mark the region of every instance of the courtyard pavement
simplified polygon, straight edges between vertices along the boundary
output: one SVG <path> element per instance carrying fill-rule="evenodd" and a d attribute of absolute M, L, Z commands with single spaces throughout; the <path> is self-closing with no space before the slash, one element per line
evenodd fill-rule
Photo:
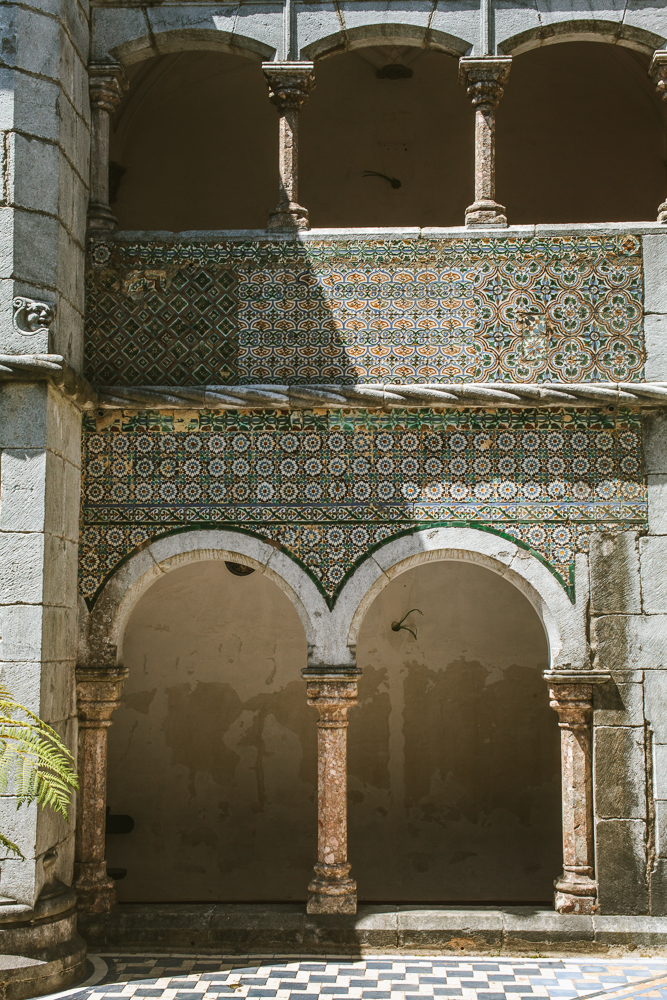
<path fill-rule="evenodd" d="M 603 960 L 596 958 L 466 958 L 384 955 L 355 958 L 336 956 L 259 956 L 224 958 L 207 956 L 102 954 L 89 957 L 89 977 L 76 987 L 51 997 L 66 997 L 70 1000 L 113 1000 L 126 997 L 155 998 L 159 1000 L 215 1000 L 227 997 L 276 1000 L 334 1000 L 344 997 L 353 1000 L 420 1000 L 424 997 L 450 997 L 465 1000 L 517 1000 L 521 997 L 567 999 L 604 994 L 605 1000 L 644 1000 L 650 998 L 667 998 L 667 959 Z"/>

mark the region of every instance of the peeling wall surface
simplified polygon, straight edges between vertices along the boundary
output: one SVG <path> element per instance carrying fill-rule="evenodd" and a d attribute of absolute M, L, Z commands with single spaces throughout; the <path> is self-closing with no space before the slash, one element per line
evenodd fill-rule
<path fill-rule="evenodd" d="M 561 831 L 558 729 L 541 675 L 549 660 L 544 628 L 526 599 L 510 584 L 488 570 L 464 563 L 437 562 L 406 572 L 386 588 L 370 608 L 360 634 L 357 659 L 363 670 L 359 704 L 350 715 L 349 744 L 350 853 L 362 900 L 547 900 L 559 864 Z M 112 812 L 132 815 L 136 825 L 132 834 L 108 836 L 108 864 L 129 870 L 118 886 L 120 900 L 302 900 L 315 849 L 316 746 L 315 711 L 307 706 L 301 671 L 306 655 L 303 629 L 287 598 L 261 574 L 234 577 L 222 562 L 204 562 L 177 569 L 158 581 L 139 602 L 127 630 L 124 661 L 131 671 L 109 738 L 109 802 Z M 389 628 L 411 608 L 420 608 L 406 622 L 418 635 Z"/>
<path fill-rule="evenodd" d="M 128 869 L 128 876 L 117 884 L 120 900 L 301 900 L 316 848 L 316 712 L 306 704 L 305 684 L 300 674 L 307 657 L 303 628 L 288 598 L 260 573 L 237 578 L 221 563 L 206 562 L 183 567 L 160 579 L 139 602 L 127 629 L 125 660 L 130 672 L 110 734 L 108 802 L 112 812 L 132 815 L 136 825 L 132 834 L 108 836 L 108 864 Z"/>

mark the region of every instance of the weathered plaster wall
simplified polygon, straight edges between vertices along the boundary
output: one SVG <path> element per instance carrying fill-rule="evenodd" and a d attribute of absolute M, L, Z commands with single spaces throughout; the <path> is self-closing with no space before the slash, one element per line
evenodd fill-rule
<path fill-rule="evenodd" d="M 359 707 L 350 716 L 349 740 L 350 854 L 364 897 L 376 900 L 548 900 L 561 862 L 560 765 L 557 720 L 550 708 L 541 672 L 549 665 L 545 630 L 529 603 L 511 584 L 486 569 L 464 562 L 431 562 L 396 577 L 374 601 L 361 628 L 357 650 L 362 674 Z M 390 625 L 415 607 L 424 613 L 411 613 L 406 622 L 417 634 L 392 630 Z"/>
<path fill-rule="evenodd" d="M 457 60 L 441 52 L 387 45 L 345 53 L 316 63 L 316 86 L 300 120 L 300 196 L 314 227 L 359 226 L 459 226 L 473 193 L 473 109 L 458 80 Z M 498 193 L 512 223 L 652 220 L 664 195 L 665 126 L 661 103 L 647 74 L 648 57 L 617 46 L 586 42 L 552 45 L 517 56 L 497 115 Z M 125 168 L 114 209 L 123 229 L 164 230 L 262 228 L 277 199 L 277 114 L 271 105 L 259 62 L 211 51 L 168 55 L 130 67 L 132 87 L 117 116 L 111 157 Z M 389 62 L 402 62 L 414 71 L 411 79 L 377 80 L 376 69 Z M 367 169 L 401 180 L 401 188 L 393 188 L 386 179 L 362 176 Z"/>
<path fill-rule="evenodd" d="M 350 715 L 350 855 L 363 899 L 548 899 L 560 852 L 559 764 L 557 727 L 540 674 L 548 660 L 544 629 L 523 595 L 490 571 L 469 564 L 433 563 L 402 575 L 375 600 L 362 627 L 357 656 L 364 671 L 359 707 Z M 232 576 L 221 561 L 184 566 L 164 576 L 141 598 L 127 628 L 123 657 L 131 672 L 110 735 L 109 804 L 113 812 L 130 813 L 137 823 L 132 834 L 108 836 L 108 865 L 129 869 L 117 889 L 122 900 L 302 900 L 316 850 L 315 775 L 315 712 L 305 704 L 305 685 L 299 674 L 307 656 L 303 629 L 285 594 L 259 573 L 243 578 Z M 415 605 L 425 612 L 417 618 L 418 641 L 388 626 Z"/>

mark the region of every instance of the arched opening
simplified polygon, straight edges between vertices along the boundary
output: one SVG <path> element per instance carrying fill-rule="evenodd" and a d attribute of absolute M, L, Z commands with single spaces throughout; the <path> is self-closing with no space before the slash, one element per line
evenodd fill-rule
<path fill-rule="evenodd" d="M 224 560 L 193 562 L 166 573 L 138 600 L 123 636 L 124 662 L 130 672 L 109 735 L 107 800 L 112 814 L 130 815 L 134 821 L 132 833 L 107 836 L 107 864 L 112 869 L 127 869 L 127 875 L 116 883 L 119 901 L 286 901 L 303 898 L 316 850 L 316 710 L 307 707 L 305 683 L 300 677 L 307 651 L 303 626 L 291 601 L 266 575 Z"/>
<path fill-rule="evenodd" d="M 366 614 L 358 637 L 357 662 L 364 672 L 359 684 L 359 705 L 349 717 L 349 851 L 362 900 L 400 902 L 549 902 L 562 860 L 560 756 L 558 727 L 541 673 L 548 666 L 549 652 L 544 627 L 530 602 L 509 582 L 483 566 L 461 561 L 429 561 L 399 574 L 380 592 Z M 411 610 L 404 624 L 415 632 L 391 629 Z"/>
<path fill-rule="evenodd" d="M 114 118 L 110 154 L 110 202 L 122 230 L 170 231 L 265 228 L 268 214 L 277 201 L 277 150 L 278 116 L 270 101 L 259 61 L 236 55 L 207 51 L 187 51 L 159 57 L 128 67 L 129 91 Z"/>
<path fill-rule="evenodd" d="M 581 223 L 653 220 L 666 192 L 666 148 L 665 109 L 648 74 L 649 55 L 617 45 L 572 41 L 540 47 L 514 57 L 510 78 L 497 112 L 497 199 L 508 207 L 508 219 L 514 224 L 543 223 Z"/>

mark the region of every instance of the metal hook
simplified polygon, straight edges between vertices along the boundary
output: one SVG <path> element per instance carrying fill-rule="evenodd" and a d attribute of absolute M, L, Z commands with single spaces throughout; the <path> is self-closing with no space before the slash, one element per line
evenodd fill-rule
<path fill-rule="evenodd" d="M 393 631 L 397 632 L 401 630 L 405 630 L 410 632 L 414 636 L 415 640 L 417 639 L 416 632 L 403 624 L 410 613 L 417 612 L 423 615 L 423 612 L 419 609 L 412 609 L 406 613 L 400 621 L 394 621 L 390 626 Z"/>

